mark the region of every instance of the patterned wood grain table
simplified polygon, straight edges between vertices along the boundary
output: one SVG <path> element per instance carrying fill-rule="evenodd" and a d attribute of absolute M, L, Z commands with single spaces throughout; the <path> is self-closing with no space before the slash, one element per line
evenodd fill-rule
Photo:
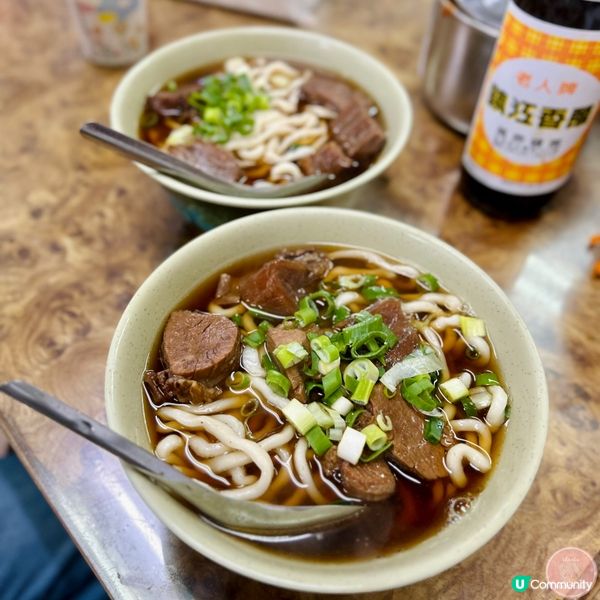
<path fill-rule="evenodd" d="M 167 193 L 127 162 L 78 138 L 78 126 L 87 119 L 107 121 L 108 101 L 123 71 L 97 68 L 82 60 L 64 2 L 4 2 L 0 11 L 1 196 L 0 249 L 0 378 L 26 378 L 102 421 L 104 360 L 114 328 L 132 293 L 156 265 L 194 234 L 168 201 Z M 423 105 L 416 65 L 432 2 L 327 0 L 321 3 L 315 27 L 365 48 L 390 66 L 409 90 L 415 108 L 415 124 L 407 149 L 386 174 L 358 195 L 356 207 L 410 223 L 444 238 L 482 266 L 508 293 L 529 326 L 542 355 L 549 382 L 551 414 L 548 443 L 540 473 L 521 508 L 507 526 L 477 554 L 446 573 L 407 588 L 368 596 L 372 598 L 511 598 L 511 576 L 524 573 L 543 579 L 546 560 L 558 548 L 575 544 L 597 557 L 600 549 L 600 336 L 598 332 L 600 281 L 591 279 L 592 254 L 586 247 L 588 237 L 600 230 L 600 136 L 596 126 L 577 166 L 576 174 L 541 219 L 513 225 L 492 220 L 471 208 L 456 190 L 463 139 L 436 121 Z M 257 583 L 230 572 L 190 550 L 169 533 L 139 499 L 115 460 L 63 429 L 2 397 L 0 401 L 0 422 L 21 459 L 111 595 L 118 598 L 311 598 L 313 594 L 298 594 Z M 155 0 L 150 4 L 153 47 L 193 32 L 261 20 L 182 2 Z"/>

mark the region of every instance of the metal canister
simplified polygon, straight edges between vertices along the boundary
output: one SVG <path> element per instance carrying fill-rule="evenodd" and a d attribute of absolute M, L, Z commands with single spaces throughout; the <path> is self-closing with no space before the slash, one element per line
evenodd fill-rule
<path fill-rule="evenodd" d="M 471 119 L 499 31 L 500 22 L 494 25 L 479 19 L 463 10 L 452 0 L 436 0 L 429 30 L 423 48 L 420 70 L 423 83 L 423 92 L 425 101 L 432 112 L 453 129 L 465 135 L 468 131 Z"/>

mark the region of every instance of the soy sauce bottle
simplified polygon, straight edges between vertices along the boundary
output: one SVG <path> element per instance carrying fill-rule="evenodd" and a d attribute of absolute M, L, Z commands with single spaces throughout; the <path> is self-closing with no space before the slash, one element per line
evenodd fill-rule
<path fill-rule="evenodd" d="M 477 104 L 462 159 L 463 170 L 462 187 L 467 199 L 485 211 L 496 216 L 515 219 L 535 216 L 550 201 L 554 194 L 569 178 L 575 160 L 591 127 L 600 98 L 600 0 L 510 0 L 499 36 Z"/>

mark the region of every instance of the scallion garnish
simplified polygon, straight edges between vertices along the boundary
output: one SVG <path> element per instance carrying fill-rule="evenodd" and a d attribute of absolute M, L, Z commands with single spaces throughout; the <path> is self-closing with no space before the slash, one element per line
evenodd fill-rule
<path fill-rule="evenodd" d="M 334 427 L 334 421 L 331 415 L 321 403 L 317 402 L 311 402 L 306 405 L 307 408 L 315 418 L 318 425 L 324 429 L 328 429 Z"/>
<path fill-rule="evenodd" d="M 345 320 L 349 315 L 350 317 L 351 312 L 350 308 L 345 305 L 341 305 L 334 310 L 333 317 L 332 321 L 334 325 Z"/>
<path fill-rule="evenodd" d="M 265 335 L 260 329 L 256 329 L 243 338 L 243 342 L 251 347 L 256 348 L 263 344 L 265 340 Z"/>
<path fill-rule="evenodd" d="M 482 337 L 486 335 L 486 331 L 485 324 L 483 320 L 478 318 L 461 315 L 459 319 L 460 321 L 460 327 L 462 332 L 465 337 Z"/>
<path fill-rule="evenodd" d="M 477 408 L 469 396 L 466 396 L 460 399 L 462 406 L 465 413 L 468 417 L 473 417 L 477 416 Z"/>
<path fill-rule="evenodd" d="M 230 73 L 206 77 L 202 82 L 202 89 L 191 93 L 187 99 L 188 104 L 197 110 L 201 120 L 194 125 L 194 134 L 220 144 L 226 143 L 234 132 L 244 135 L 250 134 L 254 128 L 254 113 L 258 110 L 266 110 L 269 106 L 269 100 L 267 96 L 254 90 L 247 75 L 234 75 Z"/>
<path fill-rule="evenodd" d="M 351 355 L 355 358 L 377 358 L 382 357 L 397 339 L 393 333 L 389 332 L 391 335 L 383 331 L 372 331 L 355 343 L 351 349 Z"/>
<path fill-rule="evenodd" d="M 455 402 L 467 396 L 468 396 L 469 390 L 458 377 L 454 377 L 440 384 L 439 389 L 443 394 L 445 398 L 451 402 Z"/>
<path fill-rule="evenodd" d="M 360 288 L 364 286 L 369 286 L 374 284 L 377 278 L 375 275 L 369 274 L 368 275 L 362 274 L 353 274 L 349 275 L 343 275 L 338 277 L 338 283 L 339 287 L 346 289 L 352 290 Z"/>
<path fill-rule="evenodd" d="M 423 436 L 426 441 L 432 444 L 439 444 L 441 440 L 443 432 L 444 426 L 444 419 L 437 417 L 431 417 L 425 420 Z"/>
<path fill-rule="evenodd" d="M 286 369 L 299 363 L 307 357 L 308 353 L 304 347 L 298 342 L 290 342 L 290 343 L 278 346 L 273 352 L 276 358 L 283 368 Z"/>
<path fill-rule="evenodd" d="M 352 393 L 356 387 L 358 380 L 365 377 L 375 382 L 379 379 L 379 370 L 373 362 L 367 358 L 361 358 L 351 361 L 346 367 L 343 374 L 344 384 Z"/>
<path fill-rule="evenodd" d="M 321 456 L 327 452 L 332 446 L 330 439 L 325 434 L 319 425 L 314 427 L 305 434 L 307 441 L 310 446 L 318 456 Z"/>
<path fill-rule="evenodd" d="M 342 459 L 354 465 L 358 463 L 366 443 L 366 436 L 362 433 L 348 426 L 344 431 L 342 438 L 338 444 L 337 449 L 337 456 Z"/>
<path fill-rule="evenodd" d="M 227 381 L 228 387 L 233 391 L 242 391 L 248 388 L 251 382 L 250 378 L 248 374 L 240 371 L 236 371 L 230 375 Z"/>
<path fill-rule="evenodd" d="M 242 318 L 240 314 L 234 314 L 234 315 L 230 317 L 231 321 L 238 327 L 242 327 Z"/>
<path fill-rule="evenodd" d="M 325 399 L 326 399 L 333 395 L 336 391 L 340 389 L 342 384 L 342 374 L 338 366 L 323 376 L 322 381 L 324 395 Z"/>
<path fill-rule="evenodd" d="M 393 287 L 377 286 L 367 286 L 369 287 L 364 287 L 361 291 L 362 294 L 367 300 L 372 301 L 376 300 L 380 298 L 389 297 L 398 297 L 399 295 L 397 291 Z"/>
<path fill-rule="evenodd" d="M 296 399 L 292 399 L 282 410 L 283 414 L 301 435 L 305 435 L 310 430 L 317 425 L 316 419 L 306 407 Z"/>
<path fill-rule="evenodd" d="M 371 451 L 376 451 L 382 448 L 388 441 L 386 433 L 381 430 L 377 425 L 372 423 L 362 429 L 362 433 L 366 436 L 366 444 Z"/>
<path fill-rule="evenodd" d="M 387 451 L 392 445 L 392 442 L 389 442 L 381 448 L 369 454 L 361 456 L 360 461 L 364 463 L 367 463 L 377 459 L 381 455 Z"/>
<path fill-rule="evenodd" d="M 351 399 L 354 403 L 364 405 L 368 403 L 370 396 L 375 384 L 371 379 L 365 377 L 358 380 L 358 383 L 351 397 Z"/>
<path fill-rule="evenodd" d="M 274 370 L 268 370 L 266 376 L 266 381 L 271 390 L 284 398 L 288 396 L 289 390 L 291 386 L 291 383 L 288 378 L 278 371 Z"/>
<path fill-rule="evenodd" d="M 419 276 L 416 280 L 417 284 L 418 284 L 428 292 L 436 292 L 439 288 L 439 284 L 437 278 L 433 275 L 429 273 L 426 273 Z"/>
<path fill-rule="evenodd" d="M 500 385 L 499 379 L 497 375 L 493 372 L 485 372 L 477 375 L 475 379 L 475 386 L 481 386 Z"/>
<path fill-rule="evenodd" d="M 315 322 L 319 315 L 318 309 L 315 303 L 307 295 L 299 301 L 299 308 L 294 314 L 294 316 L 297 320 L 300 327 L 304 327 Z"/>
<path fill-rule="evenodd" d="M 429 412 L 435 409 L 439 404 L 432 394 L 434 386 L 428 374 L 424 374 L 402 380 L 401 391 L 402 397 L 410 404 L 422 412 Z"/>
<path fill-rule="evenodd" d="M 357 419 L 359 415 L 365 412 L 365 409 L 355 409 L 348 413 L 345 418 L 346 425 L 349 427 L 353 427 L 353 426 Z"/>

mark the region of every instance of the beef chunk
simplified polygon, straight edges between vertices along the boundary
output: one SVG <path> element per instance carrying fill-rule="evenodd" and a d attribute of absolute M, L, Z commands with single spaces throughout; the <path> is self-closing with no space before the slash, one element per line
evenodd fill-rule
<path fill-rule="evenodd" d="M 298 163 L 304 173 L 307 175 L 326 173 L 328 174 L 337 175 L 343 171 L 352 167 L 353 161 L 347 156 L 344 153 L 338 144 L 334 141 L 330 141 L 320 148 L 315 154 L 299 160 Z"/>
<path fill-rule="evenodd" d="M 178 120 L 190 120 L 192 116 L 197 112 L 187 102 L 187 97 L 193 92 L 198 90 L 200 86 L 197 84 L 189 84 L 180 87 L 174 91 L 160 91 L 147 99 L 147 108 L 164 117 L 176 118 Z"/>
<path fill-rule="evenodd" d="M 318 252 L 292 252 L 287 254 L 283 254 L 264 264 L 259 270 L 243 279 L 240 284 L 240 293 L 242 299 L 249 304 L 275 314 L 284 316 L 293 314 L 297 308 L 298 300 L 309 292 L 315 289 L 319 281 L 329 268 L 330 261 Z"/>
<path fill-rule="evenodd" d="M 215 294 L 215 299 L 219 300 L 219 304 L 224 305 L 236 304 L 240 302 L 239 289 L 239 282 L 233 279 L 232 276 L 227 273 L 222 273 L 220 276 Z"/>
<path fill-rule="evenodd" d="M 155 404 L 159 405 L 165 402 L 179 402 L 197 404 L 209 403 L 221 394 L 222 390 L 217 387 L 208 387 L 200 382 L 172 375 L 168 370 L 158 372 L 151 370 L 147 370 L 144 375 L 144 381 L 147 387 Z"/>
<path fill-rule="evenodd" d="M 163 334 L 162 355 L 172 375 L 203 382 L 207 386 L 213 386 L 235 369 L 238 364 L 241 346 L 241 333 L 234 323 L 224 316 L 196 311 L 180 310 L 172 313 L 168 320 Z"/>
<path fill-rule="evenodd" d="M 396 481 L 390 469 L 382 458 L 369 463 L 360 463 L 354 465 L 339 458 L 335 447 L 332 447 L 320 460 L 324 475 L 340 483 L 344 490 L 349 496 L 368 502 L 378 502 L 389 498 L 395 491 Z"/>
<path fill-rule="evenodd" d="M 301 93 L 301 98 L 305 103 L 323 105 L 338 112 L 340 112 L 352 104 L 357 104 L 366 111 L 373 105 L 366 95 L 338 79 L 322 75 L 315 74 L 302 86 Z"/>
<path fill-rule="evenodd" d="M 214 177 L 223 181 L 234 182 L 238 181 L 242 176 L 242 171 L 235 158 L 232 153 L 215 144 L 199 141 L 186 145 L 176 145 L 168 147 L 168 152 L 175 157 L 200 169 L 201 169 Z"/>
<path fill-rule="evenodd" d="M 368 311 L 374 314 L 380 314 L 384 322 L 397 337 L 399 341 L 387 353 L 385 357 L 386 365 L 390 366 L 400 361 L 413 351 L 419 345 L 419 337 L 415 328 L 411 325 L 402 310 L 401 300 L 391 297 L 381 299 L 368 307 Z"/>
<path fill-rule="evenodd" d="M 309 351 L 309 346 L 307 337 L 304 331 L 300 329 L 285 329 L 281 326 L 269 328 L 266 335 L 267 349 L 274 358 L 273 351 L 279 346 L 293 342 L 297 342 L 304 346 L 307 351 Z M 296 399 L 303 403 L 307 403 L 307 398 L 304 386 L 304 378 L 301 369 L 303 363 L 299 363 L 299 365 L 295 365 L 284 370 L 286 377 L 291 381 L 291 397 Z"/>
<path fill-rule="evenodd" d="M 392 496 L 395 490 L 396 482 L 395 478 L 386 462 L 382 458 L 368 463 L 358 463 L 356 466 L 343 460 L 340 461 L 340 472 L 343 487 L 349 495 L 367 502 L 377 502 L 382 501 Z"/>
<path fill-rule="evenodd" d="M 366 162 L 373 158 L 382 148 L 385 142 L 385 133 L 377 121 L 369 115 L 368 111 L 355 102 L 344 108 L 333 122 L 331 128 L 335 139 L 348 156 L 361 162 Z"/>
<path fill-rule="evenodd" d="M 382 414 L 389 416 L 392 422 L 393 445 L 388 452 L 388 456 L 420 478 L 426 480 L 431 480 L 448 476 L 444 464 L 445 448 L 440 445 L 431 444 L 425 440 L 423 436 L 425 417 L 411 406 L 398 394 L 391 398 L 385 397 L 382 384 L 377 384 L 372 393 L 368 406 L 374 415 Z"/>

